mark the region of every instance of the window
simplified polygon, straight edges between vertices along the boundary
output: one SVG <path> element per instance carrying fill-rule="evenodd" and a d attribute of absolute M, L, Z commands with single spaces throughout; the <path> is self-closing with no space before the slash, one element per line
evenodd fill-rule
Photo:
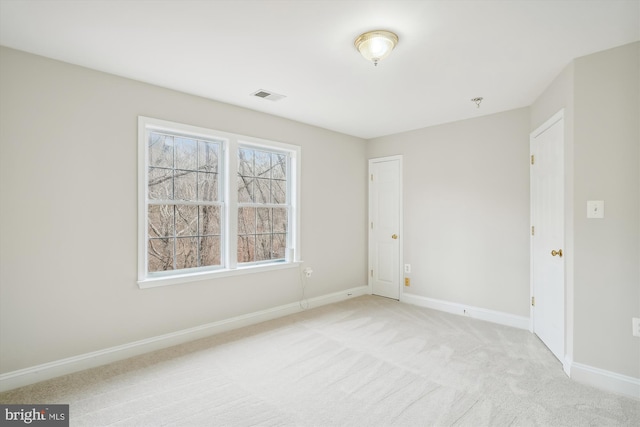
<path fill-rule="evenodd" d="M 297 194 L 298 188 L 300 147 L 148 118 L 139 117 L 139 285 L 144 288 L 219 276 L 290 267 L 299 259 L 298 224 Z"/>
<path fill-rule="evenodd" d="M 289 207 L 287 197 L 287 154 L 242 146 L 238 150 L 238 234 L 237 259 L 238 263 L 246 263 L 285 259 L 285 255 L 287 239 Z"/>

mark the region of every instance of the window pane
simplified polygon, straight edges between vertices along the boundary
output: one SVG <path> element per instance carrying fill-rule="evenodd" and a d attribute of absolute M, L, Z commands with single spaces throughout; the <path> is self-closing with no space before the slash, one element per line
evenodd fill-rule
<path fill-rule="evenodd" d="M 206 237 L 202 237 L 199 239 L 200 243 L 199 252 L 200 255 L 199 266 L 212 266 L 221 265 L 221 241 L 220 237 L 216 236 L 210 236 Z"/>
<path fill-rule="evenodd" d="M 199 227 L 198 234 L 202 236 L 213 235 L 220 235 L 221 226 L 220 209 L 218 206 L 199 206 Z"/>
<path fill-rule="evenodd" d="M 218 174 L 214 173 L 210 173 L 198 172 L 198 200 L 205 201 L 218 201 Z"/>
<path fill-rule="evenodd" d="M 286 251 L 286 234 L 274 234 L 272 242 L 272 259 L 284 259 Z"/>
<path fill-rule="evenodd" d="M 149 237 L 172 237 L 174 234 L 174 205 L 148 205 L 148 233 Z"/>
<path fill-rule="evenodd" d="M 206 141 L 199 141 L 198 165 L 198 169 L 203 171 L 218 173 L 219 146 L 220 144 Z"/>
<path fill-rule="evenodd" d="M 271 181 L 271 203 L 286 204 L 286 181 L 276 180 Z"/>
<path fill-rule="evenodd" d="M 274 204 L 287 205 L 287 166 L 288 156 L 284 154 L 248 148 L 239 148 L 238 155 L 239 160 L 238 179 L 238 203 Z M 286 247 L 288 227 L 288 208 L 284 205 L 282 209 L 266 208 L 238 208 L 238 231 L 239 237 L 238 262 L 251 262 L 275 259 L 284 259 L 286 252 Z"/>
<path fill-rule="evenodd" d="M 196 200 L 197 176 L 197 172 L 178 170 L 176 170 L 174 183 L 175 187 L 175 200 L 188 200 L 192 201 Z"/>
<path fill-rule="evenodd" d="M 254 208 L 242 207 L 238 209 L 238 235 L 254 234 L 256 231 L 256 209 Z"/>
<path fill-rule="evenodd" d="M 256 230 L 257 233 L 272 233 L 271 218 L 271 213 L 272 209 L 268 208 L 257 208 L 256 211 L 257 215 Z"/>
<path fill-rule="evenodd" d="M 254 256 L 255 244 L 255 236 L 252 235 L 248 236 L 238 236 L 237 255 L 237 260 L 239 263 L 248 262 L 253 262 L 255 258 Z"/>
<path fill-rule="evenodd" d="M 150 167 L 148 173 L 148 198 L 154 200 L 173 200 L 173 171 L 169 169 L 154 168 Z"/>
<path fill-rule="evenodd" d="M 253 202 L 253 178 L 249 178 L 241 176 L 238 176 L 237 184 L 238 186 L 238 202 L 242 203 L 245 202 Z"/>
<path fill-rule="evenodd" d="M 197 141 L 193 139 L 181 137 L 175 137 L 175 169 L 196 170 L 197 162 Z"/>
<path fill-rule="evenodd" d="M 198 206 L 192 206 L 176 205 L 176 236 L 196 236 L 198 229 Z"/>
<path fill-rule="evenodd" d="M 198 238 L 192 237 L 176 238 L 176 269 L 193 268 L 198 266 Z"/>
<path fill-rule="evenodd" d="M 255 192 L 254 199 L 255 203 L 270 203 L 270 180 L 266 179 L 256 178 L 255 183 Z"/>
<path fill-rule="evenodd" d="M 286 233 L 288 228 L 287 226 L 288 218 L 288 212 L 287 208 L 273 208 L 273 233 Z"/>
<path fill-rule="evenodd" d="M 173 137 L 151 132 L 149 139 L 149 145 L 148 149 L 149 157 L 149 166 L 154 167 L 173 168 Z"/>
<path fill-rule="evenodd" d="M 258 261 L 268 260 L 271 259 L 271 237 L 270 233 L 265 235 L 257 235 L 256 237 L 255 260 Z"/>
<path fill-rule="evenodd" d="M 259 151 L 254 151 L 255 172 L 255 176 L 260 177 L 269 178 L 271 175 L 270 170 L 271 172 L 271 157 L 270 153 Z"/>
<path fill-rule="evenodd" d="M 148 244 L 148 269 L 150 272 L 172 270 L 173 268 L 173 239 L 167 238 L 163 238 L 161 239 L 149 239 Z"/>
<path fill-rule="evenodd" d="M 238 167 L 239 167 L 238 171 L 241 176 L 251 176 L 251 177 L 255 176 L 253 165 L 253 150 L 249 149 L 241 148 L 238 151 Z"/>
<path fill-rule="evenodd" d="M 287 156 L 282 154 L 278 154 L 272 153 L 272 168 L 273 166 L 272 175 L 272 179 L 282 179 L 282 180 L 286 179 L 286 164 Z"/>

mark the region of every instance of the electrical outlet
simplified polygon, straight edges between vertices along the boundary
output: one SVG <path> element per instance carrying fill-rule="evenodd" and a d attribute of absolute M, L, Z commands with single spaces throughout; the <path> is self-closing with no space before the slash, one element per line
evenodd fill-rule
<path fill-rule="evenodd" d="M 406 287 L 410 286 L 410 278 L 406 277 L 405 276 L 404 282 L 405 286 L 408 286 Z"/>
<path fill-rule="evenodd" d="M 411 265 L 409 264 L 404 264 L 404 272 L 408 274 L 411 273 Z"/>
<path fill-rule="evenodd" d="M 640 318 L 632 318 L 632 332 L 633 336 L 640 337 Z"/>

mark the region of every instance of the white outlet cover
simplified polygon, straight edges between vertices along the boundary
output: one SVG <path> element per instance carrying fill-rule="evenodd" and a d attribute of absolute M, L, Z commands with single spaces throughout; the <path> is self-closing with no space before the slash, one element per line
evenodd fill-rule
<path fill-rule="evenodd" d="M 411 273 L 411 265 L 409 264 L 404 264 L 404 272 L 407 273 Z"/>
<path fill-rule="evenodd" d="M 587 201 L 587 218 L 594 219 L 600 219 L 604 218 L 604 200 L 594 200 L 592 201 Z"/>

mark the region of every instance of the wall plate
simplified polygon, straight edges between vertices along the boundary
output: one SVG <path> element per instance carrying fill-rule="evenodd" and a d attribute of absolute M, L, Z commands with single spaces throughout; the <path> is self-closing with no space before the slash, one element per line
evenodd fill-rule
<path fill-rule="evenodd" d="M 604 200 L 594 200 L 592 201 L 587 201 L 587 218 L 594 219 L 600 219 L 604 218 Z"/>

